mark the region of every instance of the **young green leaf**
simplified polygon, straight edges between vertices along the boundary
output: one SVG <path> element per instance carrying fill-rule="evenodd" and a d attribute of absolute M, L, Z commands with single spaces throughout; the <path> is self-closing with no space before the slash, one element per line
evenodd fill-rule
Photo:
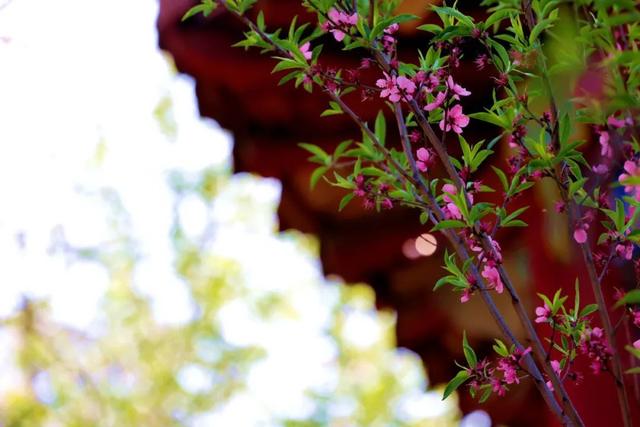
<path fill-rule="evenodd" d="M 456 375 L 446 386 L 443 395 L 443 400 L 444 400 L 461 386 L 465 382 L 469 379 L 469 375 L 466 370 L 460 370 Z"/>

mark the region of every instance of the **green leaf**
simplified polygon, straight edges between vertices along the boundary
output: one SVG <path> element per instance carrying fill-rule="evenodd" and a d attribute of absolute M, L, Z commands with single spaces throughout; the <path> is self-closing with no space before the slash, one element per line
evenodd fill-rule
<path fill-rule="evenodd" d="M 210 15 L 217 6 L 217 4 L 212 0 L 204 0 L 201 4 L 194 6 L 187 11 L 184 15 L 181 20 L 183 22 L 197 14 L 202 13 L 206 17 Z"/>
<path fill-rule="evenodd" d="M 477 112 L 475 113 L 468 114 L 469 117 L 489 123 L 497 126 L 504 129 L 508 129 L 511 127 L 511 123 L 507 122 L 507 121 L 496 114 L 489 112 Z"/>
<path fill-rule="evenodd" d="M 560 130 L 559 135 L 560 141 L 560 145 L 563 146 L 567 143 L 569 138 L 571 135 L 572 126 L 571 121 L 569 116 L 566 113 L 561 116 L 560 121 Z"/>
<path fill-rule="evenodd" d="M 425 24 L 418 27 L 417 28 L 418 30 L 425 31 L 433 33 L 439 33 L 442 31 L 442 27 L 439 26 L 434 24 Z"/>
<path fill-rule="evenodd" d="M 469 375 L 466 370 L 460 370 L 456 375 L 446 386 L 443 395 L 443 401 L 469 379 Z"/>
<path fill-rule="evenodd" d="M 327 109 L 320 114 L 320 117 L 325 117 L 343 114 L 343 111 L 339 110 L 335 110 Z"/>
<path fill-rule="evenodd" d="M 492 166 L 491 166 L 501 182 L 502 185 L 505 192 L 507 192 L 509 188 L 509 184 L 505 173 L 500 169 L 496 167 Z"/>
<path fill-rule="evenodd" d="M 284 58 L 279 61 L 274 67 L 271 72 L 274 73 L 285 70 L 292 69 L 300 69 L 305 67 L 305 65 L 300 63 L 293 60 Z"/>
<path fill-rule="evenodd" d="M 525 206 L 523 207 L 518 209 L 514 211 L 506 217 L 501 221 L 501 224 L 510 222 L 516 218 L 521 214 L 526 211 L 529 207 L 530 206 Z"/>
<path fill-rule="evenodd" d="M 436 283 L 433 288 L 433 292 L 437 290 L 441 287 L 446 284 L 453 284 L 457 281 L 457 277 L 455 276 L 449 275 L 439 279 Z"/>
<path fill-rule="evenodd" d="M 622 306 L 622 305 L 633 304 L 640 304 L 640 290 L 638 289 L 634 289 L 625 294 L 625 296 L 618 301 L 615 305 L 616 308 Z"/>
<path fill-rule="evenodd" d="M 504 223 L 503 225 L 502 223 L 502 227 L 527 227 L 528 225 L 527 223 L 521 220 L 517 219 L 516 220 L 512 220 Z"/>
<path fill-rule="evenodd" d="M 430 230 L 433 231 L 439 231 L 444 229 L 457 228 L 462 228 L 466 226 L 467 225 L 463 222 L 458 220 L 444 220 L 439 222 Z"/>
<path fill-rule="evenodd" d="M 492 154 L 493 154 L 493 150 L 484 149 L 486 150 L 482 150 L 474 156 L 473 160 L 471 163 L 471 171 L 474 172 L 478 169 L 481 164 Z"/>
<path fill-rule="evenodd" d="M 375 122 L 375 132 L 376 137 L 382 146 L 386 145 L 385 144 L 386 136 L 386 121 L 382 110 L 380 110 L 377 115 Z"/>
<path fill-rule="evenodd" d="M 345 140 L 338 145 L 334 151 L 333 156 L 334 161 L 338 160 L 352 143 L 354 141 L 350 140 Z"/>
<path fill-rule="evenodd" d="M 434 6 L 433 9 L 435 11 L 440 15 L 445 15 L 457 18 L 460 22 L 469 27 L 473 27 L 474 25 L 473 18 L 468 16 L 453 8 L 449 7 L 444 7 Z"/>
<path fill-rule="evenodd" d="M 569 197 L 573 197 L 576 192 L 580 189 L 583 188 L 584 185 L 588 179 L 589 178 L 583 178 L 571 183 L 569 187 L 568 192 Z"/>
<path fill-rule="evenodd" d="M 488 43 L 492 46 L 497 53 L 503 64 L 503 67 L 499 70 L 505 73 L 510 66 L 510 61 L 509 56 L 505 48 L 499 43 L 493 40 L 487 39 Z M 514 39 L 515 42 L 511 44 L 516 44 Z"/>
<path fill-rule="evenodd" d="M 505 344 L 501 340 L 497 339 L 495 339 L 496 343 L 497 344 L 493 345 L 493 350 L 499 355 L 503 357 L 508 357 L 509 355 L 509 351 Z"/>
<path fill-rule="evenodd" d="M 619 199 L 616 199 L 616 210 L 615 223 L 616 229 L 620 231 L 624 228 L 625 224 L 625 210 L 623 202 Z"/>
<path fill-rule="evenodd" d="M 278 86 L 280 86 L 295 78 L 299 75 L 300 72 L 298 71 L 294 71 L 281 78 L 279 82 L 278 81 Z"/>
<path fill-rule="evenodd" d="M 538 22 L 534 27 L 531 32 L 529 36 L 529 45 L 533 45 L 543 31 L 551 27 L 555 19 L 545 19 Z"/>
<path fill-rule="evenodd" d="M 266 28 L 265 22 L 264 15 L 262 10 L 260 10 L 256 19 L 256 24 L 259 30 L 264 31 Z"/>
<path fill-rule="evenodd" d="M 465 357 L 466 360 L 469 366 L 469 367 L 474 368 L 477 364 L 477 357 L 473 348 L 469 345 L 466 334 L 466 331 L 463 331 L 463 350 Z"/>
<path fill-rule="evenodd" d="M 492 389 L 490 386 L 486 386 L 482 395 L 479 400 L 479 403 L 484 403 L 490 397 L 492 393 Z"/>
<path fill-rule="evenodd" d="M 423 225 L 427 223 L 429 220 L 429 216 L 428 212 L 421 212 L 419 219 L 421 224 Z"/>
<path fill-rule="evenodd" d="M 318 181 L 326 172 L 329 168 L 330 167 L 325 166 L 321 166 L 317 168 L 316 168 L 312 174 L 310 178 L 310 188 L 313 189 L 316 185 Z"/>
<path fill-rule="evenodd" d="M 400 15 L 393 17 L 385 19 L 377 23 L 373 28 L 369 36 L 369 40 L 373 40 L 379 35 L 387 28 L 392 25 L 396 23 L 400 24 L 401 23 L 411 20 L 419 19 L 419 17 L 415 15 L 409 14 L 400 14 Z"/>
<path fill-rule="evenodd" d="M 346 194 L 340 201 L 338 210 L 341 211 L 345 208 L 350 201 L 354 198 L 355 194 L 352 192 L 347 194 Z"/>
<path fill-rule="evenodd" d="M 327 164 L 330 162 L 331 156 L 318 146 L 312 144 L 304 143 L 300 143 L 297 145 L 308 151 L 312 154 L 319 160 L 323 163 Z"/>
<path fill-rule="evenodd" d="M 598 305 L 596 304 L 590 304 L 586 306 L 580 311 L 579 316 L 581 318 L 583 318 L 597 311 L 598 311 Z"/>
<path fill-rule="evenodd" d="M 501 21 L 507 17 L 508 17 L 514 13 L 512 10 L 506 9 L 500 9 L 502 10 L 498 10 L 489 16 L 484 23 L 484 28 L 487 29 L 492 26 L 492 25 Z"/>

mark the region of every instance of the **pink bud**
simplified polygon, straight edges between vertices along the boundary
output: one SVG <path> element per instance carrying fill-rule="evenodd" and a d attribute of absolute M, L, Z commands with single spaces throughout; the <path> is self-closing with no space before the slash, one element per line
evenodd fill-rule
<path fill-rule="evenodd" d="M 573 236 L 576 242 L 580 244 L 584 244 L 587 240 L 587 233 L 585 229 L 583 228 L 576 228 L 574 232 Z"/>

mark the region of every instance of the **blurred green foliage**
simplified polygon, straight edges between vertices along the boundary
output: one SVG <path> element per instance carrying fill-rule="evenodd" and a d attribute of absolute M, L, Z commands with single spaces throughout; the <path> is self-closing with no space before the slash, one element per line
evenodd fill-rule
<path fill-rule="evenodd" d="M 224 214 L 212 216 L 200 235 L 187 232 L 176 208 L 172 237 L 176 273 L 195 306 L 191 320 L 172 325 L 155 318 L 150 297 L 140 292 L 133 283 L 139 260 L 126 217 L 126 208 L 120 201 L 116 190 L 105 191 L 103 197 L 112 210 L 107 215 L 114 237 L 109 247 L 77 249 L 76 256 L 86 262 L 99 263 L 108 271 L 110 282 L 95 328 L 85 332 L 58 323 L 52 318 L 47 301 L 25 300 L 15 316 L 3 322 L 2 332 L 11 337 L 18 381 L 0 402 L 0 425 L 7 427 L 28 426 L 161 426 L 213 425 L 210 416 L 241 394 L 255 399 L 248 378 L 253 367 L 273 352 L 258 345 L 240 345 L 227 340 L 220 314 L 231 305 L 239 305 L 263 324 L 284 325 L 283 335 L 292 327 L 313 327 L 307 307 L 320 304 L 319 313 L 327 318 L 308 332 L 327 340 L 333 352 L 322 365 L 327 384 L 321 387 L 311 385 L 303 390 L 311 406 L 295 418 L 267 407 L 268 422 L 253 425 L 312 426 L 443 426 L 456 425 L 459 414 L 455 399 L 440 402 L 441 390 L 427 392 L 423 368 L 417 355 L 395 349 L 394 314 L 375 311 L 373 291 L 367 286 L 326 281 L 319 272 L 317 241 L 296 232 L 276 234 L 275 201 L 258 202 L 260 178 L 249 176 L 230 176 L 224 171 L 209 169 L 195 176 L 175 171 L 169 175 L 169 187 L 177 203 L 194 196 L 210 209 L 224 205 Z M 224 243 L 216 248 L 220 234 L 238 228 L 270 243 L 288 247 L 293 255 L 287 261 L 266 260 L 270 263 L 310 264 L 298 283 L 279 286 L 249 284 L 255 264 L 240 260 Z M 285 338 L 277 348 L 286 353 L 302 343 Z M 289 271 L 278 271 L 285 283 Z M 225 425 L 243 426 L 247 424 L 233 421 Z M 301 368 L 291 366 L 292 376 Z M 293 363 L 306 366 L 303 359 Z M 241 244 L 252 245 L 250 238 Z M 269 253 L 265 257 L 282 256 Z"/>

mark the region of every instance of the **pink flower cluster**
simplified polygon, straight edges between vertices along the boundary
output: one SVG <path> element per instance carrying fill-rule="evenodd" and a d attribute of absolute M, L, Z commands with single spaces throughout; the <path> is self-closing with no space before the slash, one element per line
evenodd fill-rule
<path fill-rule="evenodd" d="M 504 382 L 507 384 L 519 384 L 519 379 L 517 375 L 517 372 L 519 368 L 519 364 L 523 357 L 524 357 L 533 350 L 529 347 L 523 350 L 518 349 L 512 354 L 506 357 L 501 358 L 498 362 L 497 370 L 501 371 L 503 372 Z"/>
<path fill-rule="evenodd" d="M 443 106 L 448 98 L 459 101 L 461 96 L 467 96 L 472 93 L 455 82 L 450 74 L 446 81 L 445 90 L 437 93 L 433 101 L 425 105 L 423 109 L 427 111 L 432 111 Z M 439 124 L 440 129 L 444 131 L 449 131 L 453 130 L 455 133 L 462 134 L 462 128 L 467 126 L 469 122 L 469 117 L 463 114 L 462 108 L 458 103 L 451 108 L 447 110 L 443 113 L 443 117 Z"/>
<path fill-rule="evenodd" d="M 396 22 L 385 29 L 382 39 L 382 43 L 384 51 L 388 53 L 392 53 L 395 47 L 396 40 L 393 34 L 399 30 L 399 26 Z"/>
<path fill-rule="evenodd" d="M 367 210 L 372 209 L 376 206 L 376 202 L 377 200 L 384 209 L 393 209 L 393 201 L 387 196 L 390 189 L 388 184 L 382 183 L 378 185 L 377 191 L 375 191 L 374 187 L 370 182 L 366 181 L 364 175 L 358 175 L 355 179 L 355 186 L 354 195 L 363 198 L 363 205 Z"/>
<path fill-rule="evenodd" d="M 446 219 L 462 219 L 462 215 L 460 210 L 456 204 L 453 201 L 450 196 L 457 194 L 457 188 L 452 184 L 444 184 L 442 188 L 443 193 L 443 198 L 445 202 L 445 205 L 442 209 Z"/>
<path fill-rule="evenodd" d="M 342 41 L 351 27 L 357 25 L 358 19 L 357 13 L 349 14 L 338 10 L 334 8 L 331 8 L 328 13 L 328 20 L 321 24 L 321 28 L 325 31 L 328 31 L 332 33 L 336 41 Z"/>
<path fill-rule="evenodd" d="M 471 378 L 470 387 L 477 392 L 483 384 L 490 384 L 492 391 L 501 397 L 505 395 L 507 390 L 506 385 L 519 384 L 521 380 L 517 373 L 521 370 L 520 363 L 525 356 L 532 351 L 530 346 L 524 350 L 518 349 L 510 355 L 498 359 L 496 368 L 491 367 L 489 362 L 485 359 L 479 362 L 476 367 L 467 371 Z"/>
<path fill-rule="evenodd" d="M 383 89 L 380 94 L 380 98 L 387 98 L 392 102 L 399 102 L 404 97 L 407 101 L 411 101 L 413 99 L 413 95 L 416 89 L 415 83 L 410 79 L 404 76 L 391 76 L 386 73 L 384 73 L 385 78 L 376 80 L 376 86 Z"/>
<path fill-rule="evenodd" d="M 581 353 L 587 355 L 591 360 L 590 366 L 594 374 L 598 374 L 607 367 L 607 364 L 613 354 L 607 342 L 602 329 L 597 327 L 585 331 L 581 338 L 579 346 Z"/>

